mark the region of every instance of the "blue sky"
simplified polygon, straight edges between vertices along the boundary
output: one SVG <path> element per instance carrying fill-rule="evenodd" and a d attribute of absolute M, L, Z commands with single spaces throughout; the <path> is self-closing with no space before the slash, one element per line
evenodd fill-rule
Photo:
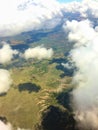
<path fill-rule="evenodd" d="M 66 3 L 76 1 L 80 2 L 81 1 L 83 0 L 57 0 L 62 3 Z"/>

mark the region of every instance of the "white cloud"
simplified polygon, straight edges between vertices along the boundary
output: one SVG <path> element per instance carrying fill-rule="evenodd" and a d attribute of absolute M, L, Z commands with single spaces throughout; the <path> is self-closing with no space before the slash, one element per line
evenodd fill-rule
<path fill-rule="evenodd" d="M 12 130 L 12 127 L 10 123 L 8 123 L 6 124 L 1 121 L 0 122 L 0 130 Z"/>
<path fill-rule="evenodd" d="M 26 32 L 27 31 L 40 29 L 46 27 L 44 28 L 49 28 L 54 27 L 58 24 L 62 16 L 62 14 L 60 10 L 60 4 L 55 0 L 19 0 L 21 1 L 16 0 L 12 1 L 14 0 L 5 1 L 7 0 L 2 1 L 0 0 L 0 32 L 0 36 L 8 36 L 15 35 L 22 32 Z M 49 23 L 49 27 L 48 25 Z"/>
<path fill-rule="evenodd" d="M 61 63 L 62 66 L 68 69 L 72 69 L 72 65 L 71 65 L 68 63 Z"/>
<path fill-rule="evenodd" d="M 63 4 L 62 9 L 67 13 L 68 12 L 72 14 L 73 13 L 79 13 L 80 15 L 80 17 L 88 18 L 92 19 L 90 18 L 98 18 L 98 1 L 96 0 L 84 0 L 81 2 L 72 2 L 67 4 Z M 73 17 L 71 16 L 70 16 L 68 17 Z M 74 17 L 73 18 L 74 20 Z"/>
<path fill-rule="evenodd" d="M 72 61 L 77 68 L 77 70 L 74 75 L 73 79 L 73 83 L 76 87 L 73 91 L 72 93 L 73 97 L 73 105 L 72 105 L 75 112 L 75 117 L 81 127 L 88 129 L 93 129 L 97 130 L 98 128 L 98 110 L 97 112 L 98 106 L 98 100 L 97 102 L 98 96 L 98 84 L 97 80 L 98 74 L 98 32 L 94 29 L 92 24 L 87 20 L 86 20 L 78 22 L 79 21 L 73 21 L 69 22 L 69 21 L 66 22 L 66 26 L 64 26 L 65 30 L 69 31 L 68 32 L 68 40 L 75 43 L 74 47 L 70 52 L 70 56 Z"/>
<path fill-rule="evenodd" d="M 98 35 L 92 27 L 93 27 L 93 26 L 89 20 L 84 20 L 79 22 L 75 20 L 70 21 L 72 22 L 68 21 L 65 22 L 67 23 L 63 26 L 66 31 L 68 31 L 69 35 L 68 33 L 68 37 L 69 41 L 72 41 L 76 43 L 75 45 L 79 45 L 78 46 L 82 44 L 83 45 L 84 43 L 84 45 L 92 40 L 94 40 L 92 39 L 96 36 L 98 36 Z"/>
<path fill-rule="evenodd" d="M 81 6 L 81 3 L 79 2 L 73 1 L 75 2 L 66 3 L 68 4 L 63 4 L 62 8 L 65 12 L 69 12 L 74 13 L 80 10 Z M 76 8 L 75 9 L 75 7 L 76 7 Z"/>
<path fill-rule="evenodd" d="M 14 130 L 13 126 L 11 125 L 13 124 L 8 123 L 10 122 L 4 123 L 4 122 L 0 120 L 0 130 Z M 32 129 L 19 128 L 16 129 L 19 130 L 30 130 Z"/>
<path fill-rule="evenodd" d="M 18 51 L 14 50 L 10 47 L 10 45 L 5 42 L 2 44 L 4 44 L 2 48 L 0 48 L 0 62 L 1 64 L 5 64 L 11 61 L 14 57 L 14 55 L 18 54 Z"/>
<path fill-rule="evenodd" d="M 90 17 L 91 16 L 95 18 L 98 18 L 98 1 L 96 0 L 91 0 L 87 1 L 89 0 L 84 0 L 83 3 L 83 7 L 84 5 L 86 9 L 87 8 L 85 11 L 86 14 L 87 12 L 87 16 Z"/>
<path fill-rule="evenodd" d="M 12 83 L 12 78 L 11 80 L 10 72 L 8 70 L 0 69 L 0 94 L 5 93 L 9 90 Z"/>
<path fill-rule="evenodd" d="M 52 57 L 53 55 L 53 51 L 50 47 L 50 49 L 45 49 L 47 48 L 40 46 L 36 46 L 38 47 L 32 48 L 27 49 L 24 53 L 24 58 L 27 59 L 32 58 L 36 58 L 40 60 L 43 59 L 48 59 Z"/>
<path fill-rule="evenodd" d="M 98 26 L 96 26 L 95 29 L 96 32 L 98 32 Z"/>
<path fill-rule="evenodd" d="M 10 36 L 33 30 L 46 29 L 50 29 L 55 27 L 63 22 L 62 19 L 78 19 L 87 18 L 91 20 L 93 18 L 98 18 L 98 2 L 93 0 L 84 0 L 80 3 L 81 2 L 73 2 L 65 4 L 62 4 L 58 2 L 55 0 L 13 0 L 7 0 L 9 1 L 4 0 L 0 0 L 0 36 L 2 37 L 6 36 Z"/>

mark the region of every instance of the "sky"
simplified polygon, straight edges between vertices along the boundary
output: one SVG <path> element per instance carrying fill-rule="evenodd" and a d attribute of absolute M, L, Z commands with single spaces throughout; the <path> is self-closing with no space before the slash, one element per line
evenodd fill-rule
<path fill-rule="evenodd" d="M 76 1 L 81 2 L 83 0 L 57 0 L 62 3 L 66 3 Z"/>

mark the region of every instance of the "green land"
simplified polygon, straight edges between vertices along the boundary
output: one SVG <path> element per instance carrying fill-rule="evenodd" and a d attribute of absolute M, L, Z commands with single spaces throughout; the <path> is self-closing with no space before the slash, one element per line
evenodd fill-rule
<path fill-rule="evenodd" d="M 71 81 L 72 79 L 70 75 L 66 74 L 66 70 L 61 66 L 61 63 L 67 60 L 66 53 L 68 53 L 72 46 L 71 43 L 68 43 L 64 33 L 60 31 L 58 31 L 48 34 L 48 35 L 41 38 L 41 37 L 36 41 L 29 43 L 29 47 L 33 47 L 44 44 L 43 45 L 48 48 L 52 47 L 54 51 L 54 55 L 51 59 L 47 60 L 37 61 L 39 60 L 32 60 L 24 61 L 16 59 L 12 64 L 6 65 L 2 68 L 7 68 L 10 70 L 13 81 L 13 84 L 7 94 L 3 96 L 0 96 L 0 114 L 1 116 L 5 116 L 9 122 L 11 122 L 15 129 L 18 127 L 23 128 L 29 128 L 33 130 L 35 130 L 35 128 L 36 124 L 40 123 L 42 114 L 45 109 L 51 105 L 57 106 L 61 108 L 66 110 L 66 102 L 65 105 L 62 103 L 63 99 L 62 98 L 61 104 L 58 100 L 57 97 L 62 91 L 66 93 L 71 87 Z M 22 40 L 26 38 L 23 35 L 21 39 L 18 36 L 13 38 L 18 42 L 14 42 L 17 44 L 22 43 L 27 44 L 25 40 L 24 41 Z M 25 36 L 29 39 L 31 39 L 30 35 Z M 6 38 L 7 41 L 10 38 Z M 11 44 L 11 40 L 14 40 L 12 38 L 10 41 Z M 25 35 L 27 34 L 22 34 Z"/>

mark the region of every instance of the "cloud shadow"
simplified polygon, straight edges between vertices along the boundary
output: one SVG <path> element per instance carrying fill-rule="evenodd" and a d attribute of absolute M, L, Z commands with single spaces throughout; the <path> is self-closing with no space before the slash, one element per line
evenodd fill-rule
<path fill-rule="evenodd" d="M 5 96 L 8 94 L 5 92 L 3 93 L 2 94 L 1 92 L 0 97 Z"/>
<path fill-rule="evenodd" d="M 42 88 L 41 87 L 33 83 L 28 82 L 28 83 L 19 84 L 18 88 L 20 92 L 24 91 L 28 91 L 29 93 L 36 92 L 40 92 L 38 91 Z"/>
<path fill-rule="evenodd" d="M 71 69 L 65 68 L 62 64 L 62 63 L 66 63 L 64 64 L 68 63 L 68 62 L 67 58 L 53 58 L 51 62 L 50 60 L 50 64 L 57 63 L 56 68 L 58 70 L 60 70 L 64 72 L 59 76 L 62 78 L 65 76 L 73 76 L 73 75 L 75 68 L 69 68 Z M 67 55 L 68 55 L 68 54 L 67 53 Z"/>
<path fill-rule="evenodd" d="M 72 114 L 67 111 L 66 109 L 62 109 L 56 106 L 52 106 L 52 105 L 50 106 L 43 112 L 41 120 L 41 125 L 38 130 L 75 130 L 75 121 Z"/>
<path fill-rule="evenodd" d="M 71 102 L 71 97 L 72 99 L 71 93 L 73 90 L 73 88 L 69 88 L 68 90 L 63 91 L 58 94 L 56 98 L 59 104 L 60 104 L 69 110 L 72 111 Z"/>

